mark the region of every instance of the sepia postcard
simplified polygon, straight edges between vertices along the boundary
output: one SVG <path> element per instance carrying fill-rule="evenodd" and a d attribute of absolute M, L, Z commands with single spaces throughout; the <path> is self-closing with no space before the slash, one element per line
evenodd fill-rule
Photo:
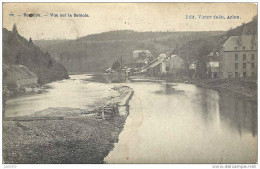
<path fill-rule="evenodd" d="M 258 163 L 258 12 L 258 4 L 252 2 L 242 3 L 232 2 L 228 3 L 218 2 L 211 3 L 181 2 L 150 3 L 88 2 L 75 3 L 69 2 L 44 3 L 26 2 L 7 2 L 2 2 L 2 164 L 7 168 L 15 168 L 17 164 L 211 164 L 211 168 L 258 168 Z"/>

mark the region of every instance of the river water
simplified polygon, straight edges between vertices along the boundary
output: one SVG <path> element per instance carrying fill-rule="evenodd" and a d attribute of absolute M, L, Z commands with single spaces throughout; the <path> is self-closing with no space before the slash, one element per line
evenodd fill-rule
<path fill-rule="evenodd" d="M 5 117 L 14 117 L 27 115 L 31 115 L 40 111 L 50 108 L 64 108 L 68 107 L 73 108 L 82 108 L 84 109 L 93 108 L 93 105 L 98 102 L 102 99 L 116 94 L 116 91 L 111 90 L 112 84 L 106 84 L 94 82 L 89 79 L 93 76 L 89 75 L 71 75 L 70 79 L 66 79 L 61 81 L 54 82 L 47 85 L 47 89 L 43 93 L 37 94 L 30 94 L 12 98 L 7 100 L 6 106 L 6 110 Z"/>
<path fill-rule="evenodd" d="M 119 137 L 119 142 L 115 144 L 115 147 L 104 160 L 108 163 L 256 163 L 257 159 L 257 103 L 249 101 L 234 94 L 219 93 L 212 90 L 200 88 L 190 84 L 169 84 L 141 82 L 139 83 L 132 83 L 128 85 L 134 89 L 135 93 L 133 98 L 130 103 L 130 114 L 127 119 L 124 129 Z"/>
<path fill-rule="evenodd" d="M 124 84 L 133 88 L 135 93 L 130 103 L 130 113 L 125 123 L 124 129 L 119 136 L 119 141 L 104 160 L 107 163 L 256 163 L 257 159 L 257 102 L 248 100 L 238 95 L 201 88 L 191 84 L 150 82 L 137 82 Z M 114 93 L 109 90 L 114 84 L 110 84 L 98 82 L 83 81 L 91 77 L 84 75 L 75 75 L 70 77 L 72 79 L 51 83 L 47 92 L 40 94 L 20 97 L 11 99 L 7 101 L 7 105 L 6 116 L 16 116 L 27 115 L 51 107 L 66 107 L 85 108 L 98 101 L 98 100 Z"/>

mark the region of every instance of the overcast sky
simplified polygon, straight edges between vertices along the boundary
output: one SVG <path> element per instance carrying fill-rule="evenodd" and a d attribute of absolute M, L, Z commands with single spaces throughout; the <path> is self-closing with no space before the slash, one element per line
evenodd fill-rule
<path fill-rule="evenodd" d="M 154 31 L 202 31 L 227 30 L 248 22 L 252 20 L 253 16 L 257 15 L 257 7 L 255 4 L 245 3 L 50 3 L 5 3 L 3 7 L 3 27 L 11 30 L 14 23 L 16 23 L 19 33 L 26 38 L 32 37 L 33 40 L 40 39 L 73 39 L 91 34 L 114 30 Z M 198 15 L 206 15 L 210 16 L 219 15 L 226 17 L 230 15 L 240 16 L 240 19 L 199 19 Z M 88 14 L 90 17 L 74 18 L 76 17 L 52 18 L 49 13 L 63 14 Z M 29 13 L 39 14 L 43 17 L 23 17 L 24 13 L 31 14 Z M 197 19 L 186 19 L 186 15 L 194 15 Z M 13 13 L 15 17 L 8 15 Z"/>

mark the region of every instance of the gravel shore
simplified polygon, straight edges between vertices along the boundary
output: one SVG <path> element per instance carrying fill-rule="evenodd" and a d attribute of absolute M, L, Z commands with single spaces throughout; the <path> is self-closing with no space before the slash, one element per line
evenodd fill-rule
<path fill-rule="evenodd" d="M 8 118 L 3 118 L 3 164 L 75 164 L 98 163 L 104 163 L 103 160 L 114 147 L 114 143 L 118 142 L 118 137 L 124 126 L 124 124 L 128 114 L 128 103 L 133 94 L 133 90 L 126 86 L 119 86 L 112 89 L 118 91 L 119 95 L 105 100 L 104 103 L 108 101 L 119 103 L 119 114 L 108 120 L 96 119 L 96 113 L 90 113 L 86 110 L 69 108 L 52 108 L 45 110 L 45 113 L 37 113 L 31 116 Z M 51 111 L 51 113 L 46 113 L 46 111 Z M 96 106 L 101 106 L 101 104 Z"/>

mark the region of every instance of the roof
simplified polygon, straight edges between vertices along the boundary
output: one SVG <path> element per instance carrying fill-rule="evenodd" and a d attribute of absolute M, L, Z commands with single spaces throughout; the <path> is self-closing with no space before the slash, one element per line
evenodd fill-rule
<path fill-rule="evenodd" d="M 190 66 L 192 64 L 197 64 L 198 60 L 193 61 L 191 64 L 190 62 Z"/>
<path fill-rule="evenodd" d="M 106 69 L 106 71 L 110 71 L 114 69 L 111 68 L 107 68 L 109 69 Z"/>
<path fill-rule="evenodd" d="M 207 64 L 208 66 L 213 68 L 214 66 L 215 68 L 219 67 L 219 62 L 208 62 Z"/>
<path fill-rule="evenodd" d="M 171 55 L 171 59 L 173 60 L 178 59 L 183 60 L 180 56 L 176 55 Z"/>
<path fill-rule="evenodd" d="M 134 50 L 133 53 L 142 53 L 140 52 L 150 53 L 150 54 L 152 53 L 148 50 Z"/>
<path fill-rule="evenodd" d="M 228 51 L 245 50 L 256 50 L 257 48 L 257 37 L 254 35 L 243 35 L 239 36 L 231 36 L 222 46 L 224 51 Z M 251 48 L 253 45 L 253 49 Z M 244 46 L 245 48 L 245 49 L 243 48 Z M 238 49 L 235 49 L 236 48 Z"/>
<path fill-rule="evenodd" d="M 151 63 L 149 67 L 154 67 L 160 64 L 165 60 L 162 59 L 159 59 L 155 60 L 155 61 Z"/>
<path fill-rule="evenodd" d="M 161 53 L 158 58 L 166 58 L 168 56 L 164 53 Z"/>
<path fill-rule="evenodd" d="M 168 57 L 172 55 L 174 55 L 172 54 L 176 51 L 175 50 L 174 48 L 170 49 L 169 49 L 163 52 L 162 54 L 164 54 Z"/>
<path fill-rule="evenodd" d="M 10 65 L 12 66 L 7 65 L 3 65 L 3 71 L 6 75 L 5 80 L 8 81 L 15 81 L 23 79 L 28 79 L 38 77 L 26 67 L 22 65 Z"/>
<path fill-rule="evenodd" d="M 164 60 L 165 59 L 159 57 L 155 59 L 148 64 L 149 65 L 144 66 L 142 71 L 140 72 L 143 72 L 147 70 L 149 68 L 154 67 L 162 63 Z"/>

